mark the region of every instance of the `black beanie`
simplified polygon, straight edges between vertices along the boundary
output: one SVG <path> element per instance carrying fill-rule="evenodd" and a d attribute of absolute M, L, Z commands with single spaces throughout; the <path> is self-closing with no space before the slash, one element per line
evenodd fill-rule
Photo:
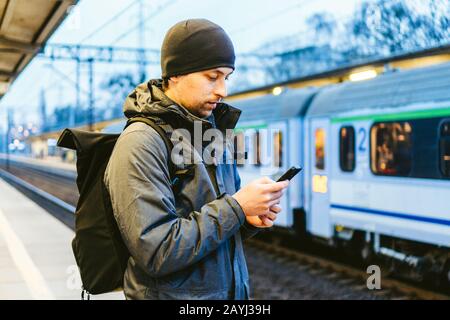
<path fill-rule="evenodd" d="M 222 28 L 216 24 L 206 19 L 189 19 L 178 23 L 169 29 L 164 39 L 161 50 L 161 60 L 162 78 L 168 78 L 172 76 L 188 74 L 194 72 L 206 70 L 219 67 L 229 67 L 234 70 L 235 55 L 233 45 L 230 38 Z"/>

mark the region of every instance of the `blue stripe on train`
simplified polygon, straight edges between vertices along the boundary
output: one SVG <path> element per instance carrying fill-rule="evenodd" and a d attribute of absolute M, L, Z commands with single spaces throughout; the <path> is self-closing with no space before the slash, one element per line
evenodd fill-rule
<path fill-rule="evenodd" d="M 424 222 L 437 224 L 441 225 L 450 226 L 450 220 L 448 220 L 433 218 L 418 216 L 407 214 L 391 212 L 371 209 L 358 207 L 348 206 L 335 204 L 331 204 L 331 208 L 345 210 L 353 211 L 370 214 L 397 218 L 411 220 Z"/>

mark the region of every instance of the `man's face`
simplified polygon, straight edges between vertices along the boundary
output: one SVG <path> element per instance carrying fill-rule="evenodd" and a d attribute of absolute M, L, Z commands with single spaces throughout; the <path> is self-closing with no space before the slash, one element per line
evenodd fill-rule
<path fill-rule="evenodd" d="M 226 80 L 228 80 L 228 76 L 233 72 L 233 69 L 228 67 L 220 67 L 213 69 L 192 73 L 185 75 L 173 77 L 171 79 L 176 102 L 180 104 L 187 109 L 193 114 L 201 118 L 205 118 L 209 116 L 216 107 L 218 102 L 227 96 Z"/>

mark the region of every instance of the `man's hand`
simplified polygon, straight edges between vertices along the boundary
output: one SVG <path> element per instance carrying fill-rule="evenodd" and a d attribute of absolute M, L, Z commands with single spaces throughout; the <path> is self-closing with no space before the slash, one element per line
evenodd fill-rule
<path fill-rule="evenodd" d="M 270 226 L 274 224 L 272 220 L 276 218 L 276 214 L 282 210 L 277 205 L 278 205 L 283 194 L 283 190 L 289 185 L 289 181 L 276 182 L 267 177 L 263 177 L 252 182 L 245 186 L 233 195 L 243 210 L 247 218 L 252 217 L 246 220 L 253 225 L 260 226 Z M 276 205 L 275 209 L 272 208 Z"/>
<path fill-rule="evenodd" d="M 281 207 L 277 205 L 273 205 L 275 206 L 271 207 L 271 211 L 269 214 L 258 216 L 246 216 L 246 219 L 248 223 L 255 227 L 262 228 L 268 228 L 273 226 L 273 222 L 275 221 L 277 217 L 276 215 L 280 212 L 282 211 Z"/>

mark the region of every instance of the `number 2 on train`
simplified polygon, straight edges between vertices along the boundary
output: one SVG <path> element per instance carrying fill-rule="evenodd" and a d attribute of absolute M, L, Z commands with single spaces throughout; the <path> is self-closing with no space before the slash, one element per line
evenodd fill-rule
<path fill-rule="evenodd" d="M 361 152 L 365 152 L 366 150 L 365 144 L 367 136 L 367 134 L 365 128 L 361 127 L 358 131 L 358 137 L 360 140 L 358 147 L 358 151 Z"/>

